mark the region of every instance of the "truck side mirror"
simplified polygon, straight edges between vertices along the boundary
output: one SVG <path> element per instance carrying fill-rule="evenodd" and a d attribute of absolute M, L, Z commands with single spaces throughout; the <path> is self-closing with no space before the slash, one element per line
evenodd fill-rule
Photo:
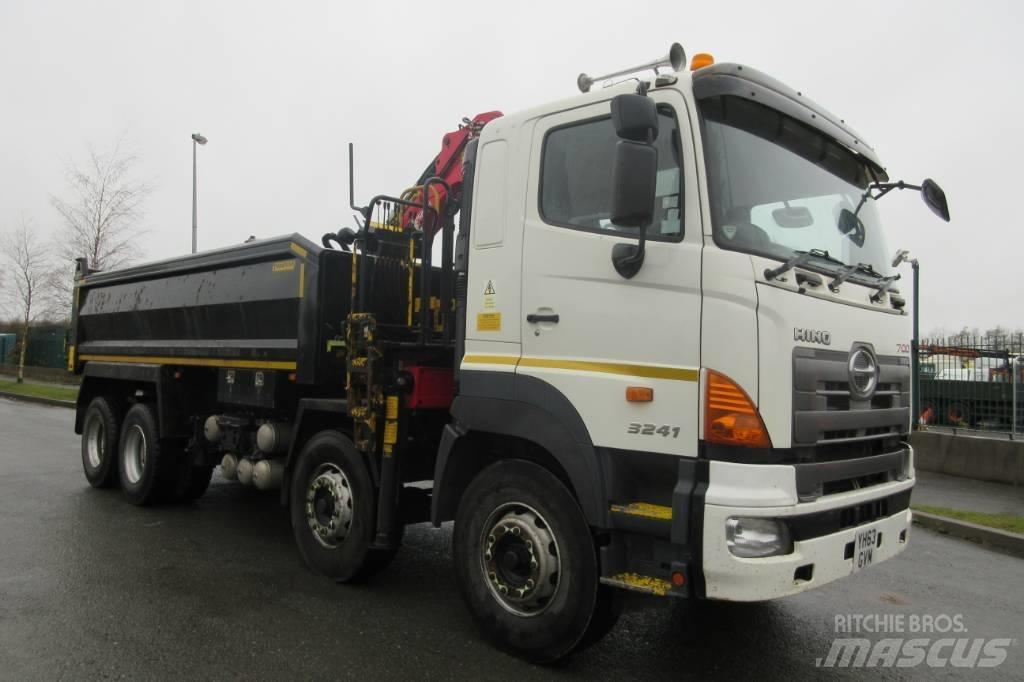
<path fill-rule="evenodd" d="M 637 244 L 620 243 L 613 246 L 612 261 L 617 273 L 628 279 L 636 275 L 644 262 L 646 228 L 653 221 L 658 162 L 658 151 L 652 144 L 658 133 L 658 115 L 654 102 L 645 96 L 629 94 L 616 96 L 611 103 L 612 120 L 620 140 L 616 144 L 612 178 L 611 222 L 618 226 L 639 228 Z"/>
<path fill-rule="evenodd" d="M 644 228 L 653 220 L 658 154 L 657 149 L 650 145 L 621 139 L 616 145 L 613 172 L 613 190 L 611 212 L 611 220 L 616 226 L 640 228 L 642 234 Z"/>
<path fill-rule="evenodd" d="M 657 137 L 659 124 L 656 106 L 648 96 L 634 94 L 617 95 L 611 102 L 611 111 L 612 121 L 619 139 L 645 143 L 653 142 Z"/>
<path fill-rule="evenodd" d="M 930 179 L 926 179 L 922 182 L 921 191 L 922 198 L 928 207 L 939 217 L 949 223 L 950 217 L 947 200 L 944 192 L 937 183 Z"/>

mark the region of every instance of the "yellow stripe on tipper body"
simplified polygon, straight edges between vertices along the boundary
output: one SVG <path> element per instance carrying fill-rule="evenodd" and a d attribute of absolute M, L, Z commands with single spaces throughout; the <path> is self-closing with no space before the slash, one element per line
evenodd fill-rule
<path fill-rule="evenodd" d="M 695 369 L 665 366 L 658 366 L 539 357 L 524 356 L 520 358 L 508 356 L 480 355 L 465 355 L 463 362 L 471 364 L 510 364 L 525 367 L 570 370 L 680 381 L 695 382 L 699 381 L 699 370 Z"/>
<path fill-rule="evenodd" d="M 78 357 L 80 361 L 112 362 L 117 363 L 215 367 L 249 369 L 266 369 L 295 371 L 297 367 L 296 361 L 247 360 L 241 359 L 217 358 L 199 358 L 177 357 L 82 354 Z"/>

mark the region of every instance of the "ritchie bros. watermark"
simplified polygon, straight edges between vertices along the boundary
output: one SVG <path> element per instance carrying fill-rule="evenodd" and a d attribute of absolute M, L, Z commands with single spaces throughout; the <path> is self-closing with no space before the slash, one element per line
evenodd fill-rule
<path fill-rule="evenodd" d="M 1017 643 L 1014 638 L 983 638 L 970 636 L 962 614 L 932 614 L 877 613 L 873 614 L 836 614 L 834 621 L 835 637 L 826 655 L 815 659 L 816 668 L 909 668 L 923 665 L 928 667 L 991 668 L 999 666 L 1006 660 L 1009 648 Z"/>

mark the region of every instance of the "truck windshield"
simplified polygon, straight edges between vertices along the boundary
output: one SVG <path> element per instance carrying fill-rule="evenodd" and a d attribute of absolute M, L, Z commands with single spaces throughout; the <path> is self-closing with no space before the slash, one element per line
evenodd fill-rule
<path fill-rule="evenodd" d="M 868 200 L 854 216 L 860 197 L 872 178 L 865 160 L 820 132 L 761 104 L 731 95 L 701 100 L 714 238 L 719 247 L 785 260 L 798 251 L 820 250 L 849 265 L 866 264 L 881 276 L 890 270 L 883 234 L 874 203 Z M 838 263 L 816 257 L 807 264 L 830 273 L 843 269 Z M 849 279 L 872 283 L 878 280 L 868 272 L 859 271 Z"/>

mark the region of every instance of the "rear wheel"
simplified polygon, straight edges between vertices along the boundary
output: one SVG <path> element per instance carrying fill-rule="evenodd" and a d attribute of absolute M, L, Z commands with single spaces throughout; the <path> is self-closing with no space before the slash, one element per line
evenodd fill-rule
<path fill-rule="evenodd" d="M 161 501 L 164 492 L 173 481 L 178 468 L 174 449 L 160 442 L 156 417 L 151 407 L 146 404 L 140 403 L 133 406 L 125 415 L 120 434 L 120 453 L 118 470 L 123 493 L 131 504 L 146 505 Z"/>
<path fill-rule="evenodd" d="M 618 614 L 611 602 L 599 604 L 599 575 L 597 557 L 592 535 L 580 508 L 566 486 L 545 468 L 525 461 L 507 460 L 489 466 L 472 481 L 459 503 L 453 538 L 455 566 L 462 598 L 484 634 L 518 654 L 538 662 L 552 662 L 600 638 L 610 628 Z"/>
<path fill-rule="evenodd" d="M 82 461 L 84 473 L 90 485 L 97 488 L 104 488 L 114 486 L 118 479 L 118 469 L 119 415 L 112 401 L 105 397 L 96 397 L 90 402 L 83 420 L 81 447 Z"/>
<path fill-rule="evenodd" d="M 183 447 L 177 455 L 180 458 L 177 463 L 178 469 L 173 480 L 162 496 L 168 502 L 187 502 L 196 500 L 203 496 L 208 488 L 211 480 L 214 467 L 206 465 L 194 465 L 190 454 Z"/>
<path fill-rule="evenodd" d="M 376 550 L 370 547 L 374 537 L 376 493 L 363 459 L 349 438 L 337 431 L 324 431 L 311 438 L 301 452 L 293 474 L 290 493 L 290 513 L 294 537 L 304 561 L 313 571 L 341 582 L 359 581 L 384 568 L 394 555 L 395 550 Z"/>

